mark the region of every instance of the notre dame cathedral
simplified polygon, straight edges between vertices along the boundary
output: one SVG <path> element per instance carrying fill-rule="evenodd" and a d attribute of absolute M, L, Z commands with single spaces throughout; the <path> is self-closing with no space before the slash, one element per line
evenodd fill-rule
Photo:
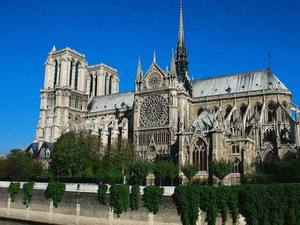
<path fill-rule="evenodd" d="M 159 157 L 171 158 L 181 165 L 192 164 L 197 165 L 199 169 L 198 178 L 206 179 L 208 175 L 209 162 L 213 159 L 231 159 L 234 163 L 234 170 L 231 175 L 233 179 L 238 178 L 241 173 L 249 173 L 255 169 L 255 165 L 274 156 L 281 158 L 290 152 L 294 152 L 300 145 L 300 126 L 299 122 L 300 108 L 291 102 L 292 94 L 286 86 L 275 76 L 270 68 L 259 71 L 218 76 L 206 78 L 192 79 L 189 73 L 188 52 L 185 40 L 183 20 L 183 6 L 180 2 L 179 29 L 176 53 L 172 52 L 169 69 L 162 69 L 156 62 L 155 55 L 149 69 L 144 73 L 139 59 L 138 63 L 134 91 L 119 93 L 119 77 L 116 69 L 104 64 L 88 65 L 84 54 L 68 48 L 58 50 L 54 48 L 49 52 L 45 65 L 45 75 L 44 86 L 41 92 L 40 114 L 36 132 L 35 141 L 27 148 L 37 157 L 49 159 L 53 144 L 64 132 L 86 130 L 100 138 L 104 149 L 115 143 L 119 143 L 126 140 L 133 141 L 137 153 L 142 159 L 153 160 Z"/>

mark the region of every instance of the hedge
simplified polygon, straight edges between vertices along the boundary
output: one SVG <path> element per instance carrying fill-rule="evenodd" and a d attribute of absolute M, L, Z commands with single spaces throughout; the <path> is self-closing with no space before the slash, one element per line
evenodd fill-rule
<path fill-rule="evenodd" d="M 210 225 L 216 225 L 216 218 L 219 214 L 222 218 L 222 224 L 226 224 L 228 214 L 231 214 L 233 220 L 233 224 L 237 223 L 238 213 L 242 214 L 246 219 L 248 225 L 300 225 L 300 184 L 273 184 L 271 185 L 251 185 L 224 187 L 205 187 L 196 185 L 188 186 L 177 186 L 173 197 L 183 225 L 195 225 L 198 218 L 199 208 L 206 213 L 206 222 Z"/>

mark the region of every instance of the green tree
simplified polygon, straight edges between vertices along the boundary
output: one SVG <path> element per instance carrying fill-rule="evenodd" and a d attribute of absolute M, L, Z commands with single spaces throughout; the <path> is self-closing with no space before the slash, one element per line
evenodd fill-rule
<path fill-rule="evenodd" d="M 188 178 L 189 182 L 190 184 L 192 179 L 196 174 L 197 174 L 198 170 L 197 166 L 193 165 L 186 165 L 182 167 L 182 171 L 187 178 Z"/>
<path fill-rule="evenodd" d="M 142 160 L 138 160 L 134 162 L 130 165 L 130 172 L 133 177 L 138 184 L 142 185 L 143 180 L 153 171 L 153 167 L 152 163 L 151 163 L 147 161 Z"/>
<path fill-rule="evenodd" d="M 43 164 L 40 160 L 34 159 L 32 158 L 30 154 L 21 150 L 13 150 L 7 157 L 7 158 L 0 160 L 0 178 L 8 178 L 13 180 L 24 181 L 34 180 L 38 177 L 40 177 L 43 173 L 44 167 L 43 169 Z"/>
<path fill-rule="evenodd" d="M 178 178 L 179 170 L 179 166 L 177 164 L 170 162 L 170 166 L 168 171 L 167 176 L 171 181 L 171 185 L 173 186 L 174 180 L 177 176 Z"/>
<path fill-rule="evenodd" d="M 89 134 L 87 132 L 73 133 L 75 132 L 70 132 L 61 136 L 54 145 L 51 155 L 51 169 L 56 176 L 73 177 L 88 177 L 93 176 L 93 166 L 95 162 L 99 159 L 99 153 L 100 143 L 97 137 Z"/>
<path fill-rule="evenodd" d="M 230 161 L 223 159 L 222 159 L 218 161 L 217 160 L 213 160 L 210 165 L 210 167 L 212 174 L 219 178 L 221 182 L 221 187 L 223 184 L 223 180 L 226 176 L 232 172 L 233 168 L 233 163 Z"/>
<path fill-rule="evenodd" d="M 155 176 L 159 179 L 160 185 L 160 186 L 162 185 L 162 181 L 166 179 L 168 177 L 168 173 L 171 168 L 170 162 L 165 160 L 159 160 L 161 161 L 157 161 L 154 166 L 154 170 Z"/>

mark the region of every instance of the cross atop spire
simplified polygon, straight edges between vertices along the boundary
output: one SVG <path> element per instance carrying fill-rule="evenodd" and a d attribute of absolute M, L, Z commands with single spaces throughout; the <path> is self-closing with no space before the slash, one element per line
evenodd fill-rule
<path fill-rule="evenodd" d="M 183 15 L 183 4 L 182 0 L 180 0 L 180 5 L 179 20 L 179 25 L 178 40 L 178 46 L 183 47 L 184 45 L 184 30 Z"/>

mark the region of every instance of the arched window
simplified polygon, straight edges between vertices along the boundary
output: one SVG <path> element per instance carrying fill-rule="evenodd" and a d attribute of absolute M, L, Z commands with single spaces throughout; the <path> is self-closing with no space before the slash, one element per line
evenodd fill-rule
<path fill-rule="evenodd" d="M 58 69 L 58 64 L 57 60 L 55 60 L 55 64 L 54 77 L 53 87 L 56 87 L 57 83 Z"/>
<path fill-rule="evenodd" d="M 259 102 L 258 101 L 254 107 L 254 115 L 256 119 L 257 117 L 257 120 L 260 116 L 262 111 L 262 104 Z"/>
<path fill-rule="evenodd" d="M 225 118 L 227 118 L 233 107 L 230 105 L 229 104 L 226 108 Z"/>
<path fill-rule="evenodd" d="M 233 173 L 241 173 L 242 172 L 241 169 L 241 162 L 237 157 L 233 162 Z"/>
<path fill-rule="evenodd" d="M 70 72 L 69 82 L 69 86 L 72 87 L 72 77 L 73 67 L 73 63 L 71 60 L 70 65 L 70 69 L 69 74 Z"/>
<path fill-rule="evenodd" d="M 208 164 L 207 155 L 207 149 L 206 145 L 202 139 L 198 138 L 196 142 L 193 145 L 193 156 L 192 154 L 193 165 L 199 166 L 198 167 L 200 172 L 201 171 L 207 171 L 208 167 L 207 162 Z"/>
<path fill-rule="evenodd" d="M 276 110 L 277 106 L 275 102 L 271 101 L 268 106 L 268 122 L 273 122 L 277 119 Z"/>
<path fill-rule="evenodd" d="M 78 83 L 79 69 L 79 62 L 76 63 L 75 72 L 75 78 L 74 89 L 77 90 L 78 90 Z"/>
<path fill-rule="evenodd" d="M 112 94 L 112 76 L 110 76 L 109 81 L 109 94 Z"/>
<path fill-rule="evenodd" d="M 107 89 L 108 91 L 107 83 L 108 77 L 108 73 L 106 73 L 105 77 L 104 90 L 104 94 L 107 95 Z"/>
<path fill-rule="evenodd" d="M 90 83 L 89 94 L 90 98 L 92 96 L 93 88 L 93 77 L 91 73 L 90 75 Z"/>
<path fill-rule="evenodd" d="M 288 121 L 288 116 L 286 112 L 287 110 L 287 103 L 284 101 L 282 104 L 282 105 L 284 109 L 281 109 L 281 120 L 284 121 Z"/>
<path fill-rule="evenodd" d="M 247 109 L 247 105 L 243 103 L 240 108 L 240 118 L 243 119 L 245 115 Z"/>
<path fill-rule="evenodd" d="M 97 96 L 98 82 L 98 78 L 99 77 L 95 76 L 95 96 Z"/>
<path fill-rule="evenodd" d="M 204 110 L 202 107 L 198 110 L 197 115 L 199 116 Z"/>

